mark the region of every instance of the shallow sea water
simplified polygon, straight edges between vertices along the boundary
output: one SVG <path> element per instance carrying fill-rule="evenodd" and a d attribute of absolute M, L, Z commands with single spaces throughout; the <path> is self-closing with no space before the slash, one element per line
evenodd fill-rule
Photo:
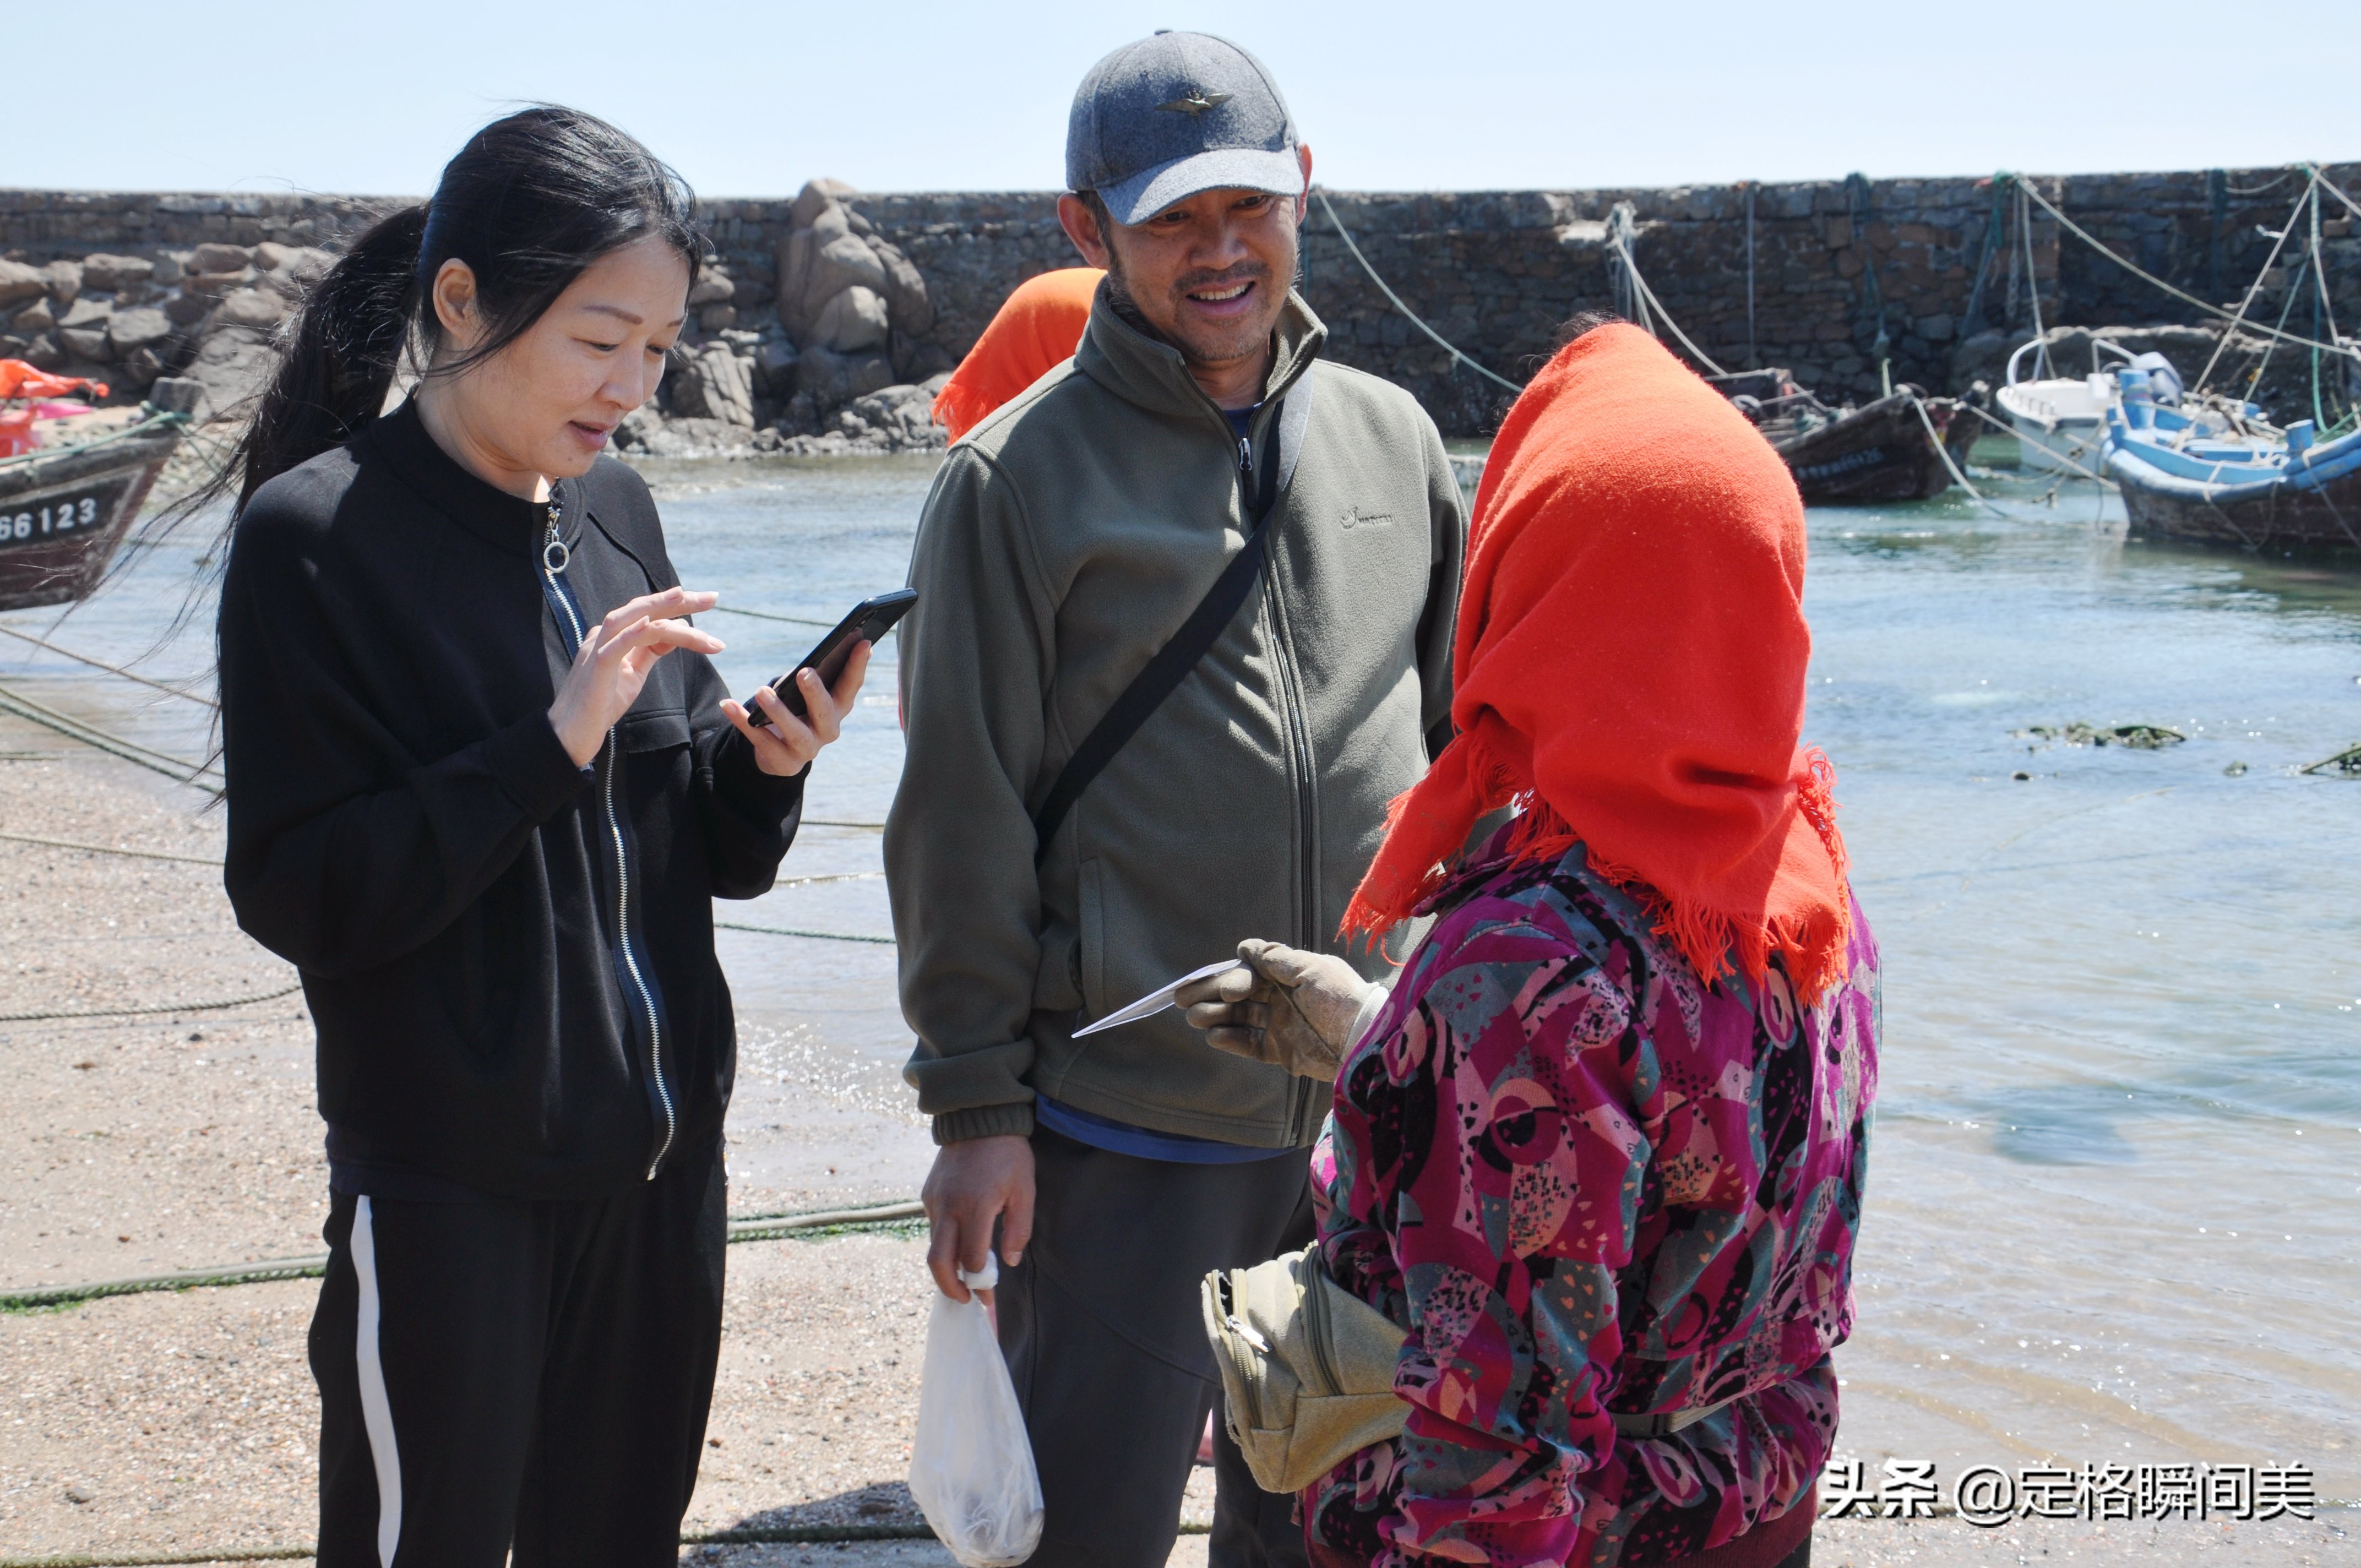
<path fill-rule="evenodd" d="M 1965 1464 L 2310 1463 L 2324 1498 L 2361 1499 L 2361 910 L 2344 891 L 2361 844 L 2361 784 L 2297 772 L 2361 739 L 2361 573 L 2124 543 L 2116 500 L 1994 477 L 1997 513 L 1960 493 L 1919 505 L 1815 510 L 1808 600 L 1817 636 L 1809 736 L 1831 753 L 1861 897 L 1884 949 L 1885 1045 L 1854 1341 L 1839 1356 L 1847 1399 L 1842 1447 L 1862 1456 L 1934 1459 L 1947 1480 Z M 732 1171 L 767 1185 L 889 1198 L 914 1192 L 928 1150 L 896 1070 L 906 1051 L 889 946 L 724 931 L 719 943 L 741 1004 L 743 1073 L 733 1121 Z M 831 622 L 854 599 L 901 583 L 931 460 L 652 466 L 676 564 L 690 585 L 721 588 L 726 605 Z M 813 825 L 782 877 L 829 877 L 717 911 L 744 924 L 875 938 L 891 932 L 874 828 Z M 889 641 L 854 723 L 816 771 L 807 814 L 826 823 L 881 823 L 901 765 Z M 201 713 L 0 645 L 0 680 L 186 755 L 203 744 Z M 149 650 L 199 548 L 193 541 L 155 550 L 56 630 L 65 645 L 120 660 Z M 821 629 L 716 613 L 725 673 L 741 692 L 792 662 Z M 2076 721 L 2169 725 L 2190 739 L 2162 751 L 2065 746 L 2016 733 Z M 141 667 L 166 674 L 201 667 L 203 634 L 175 640 Z M 52 625 L 55 610 L 0 616 L 23 630 Z"/>

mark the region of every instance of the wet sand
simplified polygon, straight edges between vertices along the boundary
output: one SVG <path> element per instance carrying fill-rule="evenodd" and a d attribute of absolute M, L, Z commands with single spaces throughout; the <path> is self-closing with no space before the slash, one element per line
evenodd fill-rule
<path fill-rule="evenodd" d="M 0 1060 L 11 1112 L 0 1124 L 0 1286 L 80 1282 L 315 1252 L 326 1204 L 306 1025 L 299 996 L 234 1008 L 137 1017 L 0 1022 Z M 317 1404 L 303 1353 L 315 1282 L 294 1281 L 108 1299 L 59 1310 L 0 1315 L 0 1559 L 76 1552 L 121 1555 L 303 1543 L 314 1533 Z M 708 1450 L 686 1529 L 917 1522 L 901 1478 L 913 1424 L 928 1294 L 917 1239 L 876 1234 L 739 1245 L 730 1249 L 728 1321 Z M 0 931 L 5 1013 L 160 1005 L 262 994 L 291 982 L 291 970 L 236 932 L 213 866 L 0 841 Z M 2138 1526 L 2040 1523 L 1982 1532 L 1954 1521 L 1826 1523 L 1815 1562 L 1867 1567 L 2029 1562 L 2357 1563 L 2351 1515 L 2332 1509 L 2317 1524 Z M 907 1113 L 805 1091 L 823 1066 L 785 1039 L 732 1123 L 759 1179 L 733 1181 L 733 1213 L 906 1196 L 924 1146 Z M 5 718 L 1 725 L 0 832 L 205 859 L 219 855 L 221 823 L 194 793 Z M 688 1546 L 683 1561 L 738 1565 L 948 1563 L 932 1542 L 894 1541 L 818 1546 Z M 1208 1474 L 1200 1470 L 1183 1518 L 1208 1518 Z M 1205 1537 L 1187 1535 L 1171 1561 L 1203 1563 Z"/>

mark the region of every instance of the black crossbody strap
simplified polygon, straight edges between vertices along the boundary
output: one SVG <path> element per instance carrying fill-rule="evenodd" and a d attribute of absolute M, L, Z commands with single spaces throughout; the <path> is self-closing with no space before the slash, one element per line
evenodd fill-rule
<path fill-rule="evenodd" d="M 1092 781 L 1191 672 L 1233 620 L 1261 571 L 1270 518 L 1291 479 L 1310 415 L 1312 378 L 1309 372 L 1283 397 L 1277 417 L 1277 462 L 1266 464 L 1251 528 L 1245 543 L 1181 627 L 1135 677 L 1068 760 L 1035 815 L 1037 866 L 1045 857 L 1060 825 Z"/>

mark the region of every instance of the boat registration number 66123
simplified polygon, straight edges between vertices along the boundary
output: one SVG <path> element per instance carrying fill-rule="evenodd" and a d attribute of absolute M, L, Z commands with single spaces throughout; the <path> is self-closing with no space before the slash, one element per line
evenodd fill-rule
<path fill-rule="evenodd" d="M 38 504 L 13 510 L 0 510 L 0 546 L 34 543 L 93 529 L 104 523 L 111 515 L 113 496 L 101 492 L 46 499 Z"/>

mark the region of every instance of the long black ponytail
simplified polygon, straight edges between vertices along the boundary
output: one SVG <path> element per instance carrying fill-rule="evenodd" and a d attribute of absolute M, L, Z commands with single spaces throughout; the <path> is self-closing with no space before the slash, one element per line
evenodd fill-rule
<path fill-rule="evenodd" d="M 236 490 L 232 521 L 267 481 L 345 442 L 382 411 L 406 362 L 423 374 L 450 375 L 497 353 L 531 327 L 580 274 L 603 255 L 653 235 L 681 253 L 694 274 L 705 246 L 693 223 L 693 195 L 678 175 L 631 136 L 586 113 L 544 104 L 511 115 L 479 129 L 445 166 L 432 201 L 385 215 L 357 237 L 305 301 L 284 340 L 283 356 L 214 491 Z M 468 356 L 429 367 L 442 334 L 431 300 L 432 282 L 445 262 L 455 258 L 471 268 L 488 332 Z"/>

